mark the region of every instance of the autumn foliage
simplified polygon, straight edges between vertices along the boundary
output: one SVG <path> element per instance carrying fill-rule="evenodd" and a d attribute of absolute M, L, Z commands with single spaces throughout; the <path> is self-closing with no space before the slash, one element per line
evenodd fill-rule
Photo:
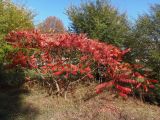
<path fill-rule="evenodd" d="M 98 73 L 103 76 L 104 82 L 96 86 L 96 92 L 98 93 L 102 92 L 105 88 L 109 88 L 115 90 L 120 96 L 127 97 L 128 94 L 132 94 L 135 90 L 140 89 L 147 93 L 149 90 L 154 88 L 154 84 L 156 84 L 158 80 L 151 80 L 147 78 L 147 74 L 142 74 L 136 71 L 136 69 L 141 69 L 141 66 L 137 65 L 132 65 L 123 61 L 123 57 L 126 53 L 130 51 L 130 49 L 122 50 L 112 45 L 100 42 L 97 40 L 88 39 L 85 35 L 69 34 L 68 33 L 62 34 L 42 34 L 37 31 L 20 31 L 14 32 L 9 33 L 6 37 L 6 41 L 13 46 L 16 50 L 15 52 L 9 53 L 7 58 L 11 61 L 7 67 L 11 68 L 20 66 L 23 69 L 34 69 L 41 77 L 41 81 L 46 87 L 51 89 L 52 91 L 56 91 L 56 93 L 60 94 L 67 90 L 70 85 L 78 81 L 84 81 L 89 79 L 92 80 L 96 80 L 96 72 L 100 67 L 104 68 Z M 26 76 L 26 80 L 31 80 L 30 76 Z"/>
<path fill-rule="evenodd" d="M 38 25 L 38 29 L 43 33 L 64 33 L 65 32 L 65 28 L 61 20 L 54 16 L 50 16 L 46 18 L 43 22 Z"/>

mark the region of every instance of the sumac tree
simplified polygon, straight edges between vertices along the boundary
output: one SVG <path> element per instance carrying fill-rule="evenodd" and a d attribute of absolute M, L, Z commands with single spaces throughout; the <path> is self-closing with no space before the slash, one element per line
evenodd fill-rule
<path fill-rule="evenodd" d="M 130 64 L 123 62 L 122 58 L 126 53 L 130 51 L 129 49 L 123 50 L 111 45 L 87 38 L 85 35 L 79 34 L 81 35 L 73 34 L 41 34 L 37 31 L 19 31 L 17 32 L 13 32 L 9 33 L 6 37 L 6 41 L 15 47 L 17 51 L 9 53 L 7 58 L 11 61 L 10 62 L 7 67 L 11 68 L 20 66 L 23 69 L 31 69 L 36 71 L 35 74 L 39 74 L 42 83 L 49 88 L 52 92 L 56 90 L 56 93 L 61 94 L 68 90 L 69 85 L 73 84 L 74 82 L 79 81 L 90 79 L 95 79 L 95 71 L 99 66 L 103 66 L 104 70 L 101 71 L 105 79 L 105 82 L 101 84 L 96 87 L 96 92 L 99 93 L 104 89 L 108 87 L 114 88 L 115 91 L 120 95 L 126 98 L 128 94 L 132 94 L 135 89 L 140 89 L 147 93 L 151 87 L 152 89 L 157 80 L 151 80 L 147 78 L 147 74 L 144 75 L 135 70 L 140 66 Z M 31 80 L 30 76 L 26 76 L 26 80 Z"/>

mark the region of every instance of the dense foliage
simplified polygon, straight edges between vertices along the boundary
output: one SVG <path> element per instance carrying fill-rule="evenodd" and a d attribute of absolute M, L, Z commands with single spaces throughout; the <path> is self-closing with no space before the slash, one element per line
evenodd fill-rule
<path fill-rule="evenodd" d="M 2 37 L 2 36 L 7 34 L 13 30 L 26 29 L 34 28 L 33 22 L 33 18 L 34 16 L 32 12 L 23 7 L 19 6 L 16 5 L 9 1 L 3 1 L 5 2 L 0 2 L 0 37 Z"/>
<path fill-rule="evenodd" d="M 28 29 L 34 28 L 33 21 L 33 16 L 32 12 L 28 10 L 23 7 L 19 6 L 17 6 L 11 2 L 9 1 L 1 1 L 0 4 L 0 63 L 2 63 L 6 52 L 9 50 L 11 50 L 10 46 L 7 45 L 3 39 L 4 36 L 13 30 Z"/>
<path fill-rule="evenodd" d="M 16 51 L 9 53 L 7 59 L 11 60 L 8 68 L 13 68 L 20 67 L 23 69 L 28 69 L 35 70 L 35 75 L 39 76 L 38 81 L 44 83 L 42 84 L 54 92 L 56 87 L 57 91 L 55 92 L 60 94 L 68 90 L 68 87 L 75 82 L 90 79 L 96 79 L 94 72 L 99 66 L 103 66 L 103 69 L 100 74 L 105 78 L 105 82 L 101 84 L 96 87 L 96 92 L 99 93 L 105 88 L 108 87 L 114 88 L 118 94 L 124 97 L 127 97 L 127 94 L 132 94 L 136 90 L 140 90 L 144 93 L 148 93 L 150 88 L 153 89 L 156 82 L 158 81 L 147 78 L 147 72 L 143 75 L 134 70 L 140 68 L 140 65 L 131 65 L 127 63 L 123 62 L 122 58 L 130 49 L 123 50 L 111 45 L 104 43 L 99 42 L 95 40 L 89 39 L 85 35 L 67 34 L 41 34 L 36 31 L 31 32 L 24 31 L 12 32 L 6 37 L 6 41 L 10 44 L 17 49 Z M 26 76 L 26 80 L 32 80 L 31 76 Z"/>
<path fill-rule="evenodd" d="M 125 14 L 121 14 L 113 7 L 110 4 L 107 0 L 95 0 L 97 1 L 92 1 L 84 3 L 83 3 L 79 6 L 72 6 L 68 8 L 67 13 L 68 16 L 72 23 L 71 22 L 71 26 L 70 30 L 77 33 L 86 33 L 89 38 L 98 39 L 105 42 L 118 46 L 122 47 L 127 35 L 129 28 L 126 16 Z"/>
<path fill-rule="evenodd" d="M 139 62 L 139 64 L 143 64 L 145 66 L 141 72 L 148 71 L 150 71 L 151 74 L 150 75 L 151 78 L 156 79 L 160 81 L 160 29 L 159 31 L 160 23 L 160 5 L 158 4 L 156 4 L 151 6 L 150 11 L 149 13 L 146 13 L 140 16 L 139 17 L 136 22 L 134 27 L 133 27 L 132 31 L 129 35 L 128 34 L 129 38 L 126 42 L 126 46 L 131 48 L 132 50 L 128 55 L 125 59 L 131 63 Z M 160 100 L 160 85 L 157 85 L 155 90 L 153 92 L 157 94 L 156 98 Z"/>
<path fill-rule="evenodd" d="M 8 44 L 4 40 L 4 36 L 6 35 L 13 30 L 31 29 L 35 28 L 34 27 L 33 20 L 34 15 L 33 14 L 30 10 L 26 9 L 25 7 L 16 5 L 9 0 L 1 0 L 0 3 L 0 71 L 0 85 L 6 85 L 17 84 L 16 82 L 21 81 L 21 78 L 23 76 L 18 76 L 18 72 L 12 71 L 4 71 L 4 67 L 2 66 L 9 60 L 5 59 L 6 53 L 10 51 L 14 51 L 14 48 Z M 20 80 L 18 80 L 19 78 Z"/>
<path fill-rule="evenodd" d="M 160 29 L 159 31 L 160 23 L 160 5 L 156 4 L 156 5 L 151 6 L 151 12 L 147 14 L 141 15 L 136 22 L 136 24 L 132 31 L 131 35 L 129 35 L 130 37 L 131 38 L 127 40 L 126 46 L 129 46 L 132 50 L 132 51 L 128 59 L 134 63 L 136 58 L 140 63 L 145 65 L 150 71 L 152 71 L 151 77 L 154 78 L 159 79 L 160 81 Z"/>

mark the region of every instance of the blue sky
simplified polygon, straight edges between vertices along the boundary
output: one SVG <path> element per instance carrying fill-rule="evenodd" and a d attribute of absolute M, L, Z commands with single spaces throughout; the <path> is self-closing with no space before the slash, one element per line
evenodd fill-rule
<path fill-rule="evenodd" d="M 65 10 L 72 4 L 74 5 L 78 5 L 82 2 L 80 1 L 86 1 L 84 0 L 12 0 L 16 3 L 21 4 L 25 4 L 26 6 L 27 7 L 35 12 L 37 15 L 34 20 L 35 24 L 36 24 L 44 20 L 46 17 L 51 16 L 55 16 L 62 20 L 64 24 L 66 27 L 69 26 L 70 22 L 68 18 L 65 14 Z M 159 3 L 160 5 L 160 0 L 111 0 L 111 4 L 117 8 L 121 12 L 126 12 L 129 18 L 133 23 L 135 21 L 138 16 L 139 15 L 149 11 L 149 6 L 152 4 Z"/>

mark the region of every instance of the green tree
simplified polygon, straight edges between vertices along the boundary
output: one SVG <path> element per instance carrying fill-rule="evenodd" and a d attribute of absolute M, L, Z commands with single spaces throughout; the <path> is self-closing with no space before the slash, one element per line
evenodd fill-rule
<path fill-rule="evenodd" d="M 20 6 L 18 6 L 13 3 L 9 0 L 5 0 L 3 1 L 4 0 L 0 1 L 0 63 L 2 63 L 6 52 L 12 48 L 4 42 L 6 41 L 3 41 L 4 36 L 9 33 L 9 32 L 13 30 L 28 29 L 34 28 L 33 19 L 34 15 L 33 12 L 30 11 L 24 7 Z"/>
<path fill-rule="evenodd" d="M 129 35 L 130 37 L 126 43 L 126 46 L 130 47 L 132 50 L 128 58 L 129 59 L 130 59 L 133 63 L 135 59 L 139 60 L 142 63 L 147 67 L 151 69 L 153 74 L 152 73 L 152 77 L 156 77 L 155 78 L 160 80 L 160 4 L 156 4 L 152 6 L 151 5 L 150 13 L 144 14 L 140 16 L 139 16 L 133 29 L 131 34 Z"/>
<path fill-rule="evenodd" d="M 72 6 L 67 9 L 67 12 L 66 12 L 69 17 L 70 20 L 72 21 L 70 29 L 72 32 L 81 33 L 86 33 L 89 37 L 94 39 L 98 39 L 102 41 L 122 47 L 129 29 L 129 26 L 127 21 L 126 16 L 124 13 L 122 14 L 119 13 L 118 10 L 111 6 L 109 2 L 106 0 L 96 0 L 95 2 L 91 1 L 89 2 L 83 3 L 79 6 Z"/>
<path fill-rule="evenodd" d="M 27 29 L 34 28 L 33 19 L 34 16 L 32 12 L 28 10 L 24 7 L 20 6 L 18 6 L 9 1 L 1 2 L 0 5 L 0 33 L 1 35 L 5 34 L 4 35 L 13 30 L 23 29 Z"/>

